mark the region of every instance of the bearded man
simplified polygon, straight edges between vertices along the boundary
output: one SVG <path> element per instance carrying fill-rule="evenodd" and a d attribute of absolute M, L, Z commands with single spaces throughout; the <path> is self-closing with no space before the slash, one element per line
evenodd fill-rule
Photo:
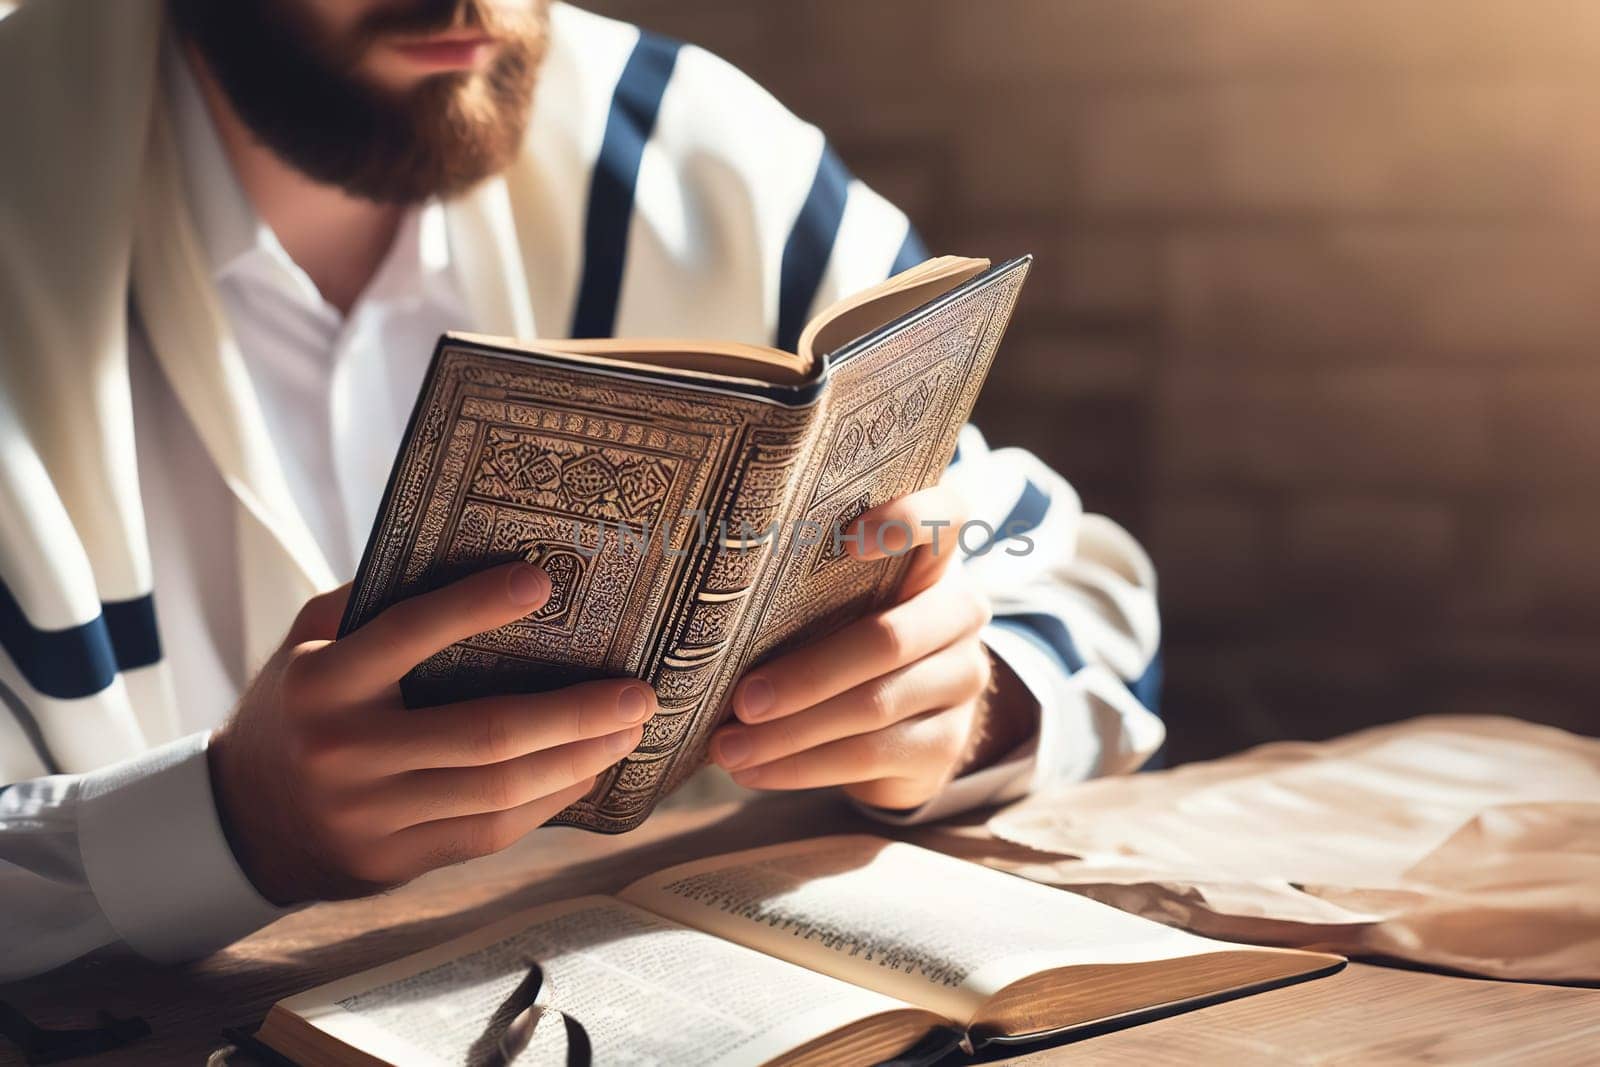
<path fill-rule="evenodd" d="M 534 611 L 550 593 L 549 577 L 527 563 L 494 568 L 395 607 L 346 639 L 334 640 L 341 606 L 435 338 L 449 328 L 519 336 L 703 336 L 791 346 L 810 312 L 924 258 L 904 215 L 848 174 L 817 131 L 709 53 L 546 0 L 34 0 L 0 25 L 0 782 L 0 979 L 30 975 L 117 940 L 159 961 L 204 955 L 307 901 L 365 894 L 508 844 L 544 823 L 636 744 L 656 697 L 630 678 L 404 714 L 396 681 L 431 652 Z M 923 820 L 1053 783 L 1137 767 L 1163 737 L 1153 707 L 1158 637 L 1152 568 L 1133 540 L 1105 518 L 1083 514 L 1069 485 L 1026 453 L 990 449 L 970 426 L 944 483 L 865 517 L 926 531 L 962 512 L 1024 537 L 1032 549 L 935 558 L 897 603 L 840 633 L 755 668 L 734 691 L 735 719 L 714 738 L 713 757 L 751 789 L 838 787 L 885 820 Z"/>

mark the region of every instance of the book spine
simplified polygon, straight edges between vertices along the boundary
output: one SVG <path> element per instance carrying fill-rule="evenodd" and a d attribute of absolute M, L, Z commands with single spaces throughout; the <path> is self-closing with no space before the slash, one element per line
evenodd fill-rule
<path fill-rule="evenodd" d="M 736 650 L 748 644 L 745 626 L 778 547 L 797 477 L 819 427 L 820 402 L 801 408 L 772 405 L 763 420 L 751 424 L 736 451 L 721 490 L 696 520 L 700 527 L 687 575 L 692 589 L 648 678 L 658 693 L 660 712 L 650 720 L 638 750 L 620 765 L 606 795 L 603 813 L 590 813 L 582 824 L 593 828 L 596 814 L 607 824 L 604 829 L 624 830 L 638 824 L 658 801 L 704 765 L 709 739 L 742 666 Z"/>

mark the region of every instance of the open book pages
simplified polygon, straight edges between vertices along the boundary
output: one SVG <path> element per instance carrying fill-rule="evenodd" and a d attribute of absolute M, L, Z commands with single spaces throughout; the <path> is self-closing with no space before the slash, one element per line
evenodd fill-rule
<path fill-rule="evenodd" d="M 1081 898 L 910 846 L 859 835 L 803 841 L 685 864 L 642 879 L 614 897 L 587 897 L 533 909 L 436 948 L 277 1004 L 262 1029 L 262 1039 L 302 1063 L 501 1063 L 508 1039 L 534 1062 L 561 1062 L 562 1051 L 581 1038 L 597 1063 L 710 1064 L 840 1064 L 876 1062 L 911 1047 L 942 1026 L 965 1032 L 975 1041 L 1016 1039 L 1174 1008 L 1333 970 L 1343 961 L 1322 954 L 1239 946 L 1188 935 Z"/>
<path fill-rule="evenodd" d="M 581 1023 L 595 1063 L 680 1064 L 689 1067 L 748 1064 L 873 1062 L 914 1043 L 940 1020 L 888 998 L 683 926 L 609 897 L 583 897 L 522 913 L 461 939 L 275 1005 L 261 1032 L 262 1039 L 301 1064 L 490 1064 L 503 1062 L 502 1044 L 516 1016 L 531 1004 L 525 980 L 536 963 L 544 974 L 537 999 Z M 537 1024 L 517 1060 L 534 1064 L 563 1063 L 569 1036 L 557 1020 L 545 1016 Z M 827 1056 L 806 1048 L 829 1036 Z"/>
<path fill-rule="evenodd" d="M 466 340 L 513 347 L 527 352 L 566 357 L 624 368 L 661 368 L 708 379 L 744 379 L 777 385 L 798 385 L 814 378 L 825 369 L 825 356 L 922 306 L 989 268 L 989 260 L 956 256 L 932 258 L 863 291 L 841 298 L 818 313 L 802 333 L 794 353 L 764 346 L 708 339 L 610 338 L 516 341 L 465 333 L 456 335 Z"/>
<path fill-rule="evenodd" d="M 1016 1036 L 1078 1025 L 1167 1002 L 1283 977 L 1337 962 L 1338 958 L 1279 949 L 1260 949 L 1207 939 L 1137 917 L 1071 893 L 1065 893 L 930 851 L 865 835 L 851 835 L 773 846 L 670 868 L 632 884 L 618 896 L 669 918 L 934 1012 L 985 1037 Z"/>

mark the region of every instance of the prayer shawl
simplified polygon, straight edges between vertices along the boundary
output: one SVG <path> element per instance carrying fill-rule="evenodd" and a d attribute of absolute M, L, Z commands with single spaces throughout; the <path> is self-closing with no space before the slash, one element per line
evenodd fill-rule
<path fill-rule="evenodd" d="M 150 554 L 136 470 L 127 354 L 130 329 L 141 329 L 237 504 L 238 575 L 245 614 L 246 663 L 264 663 L 305 599 L 336 584 L 290 493 L 195 238 L 161 84 L 162 0 L 43 0 L 0 22 L 0 437 L 0 783 L 105 766 L 175 737 L 178 718 L 156 628 Z M 525 337 L 636 335 L 710 337 L 791 346 L 813 310 L 925 258 L 901 212 L 849 175 L 821 135 L 728 64 L 709 54 L 558 3 L 523 153 L 507 171 L 446 205 L 451 254 L 480 331 Z M 1150 706 L 1157 621 L 1147 562 L 1130 539 L 1114 553 L 1140 562 L 1126 603 L 1109 605 L 1116 637 L 1093 649 Z M 1011 479 L 995 514 L 1059 532 L 1049 551 L 1071 556 L 1083 516 L 1067 484 L 1035 461 Z M 1085 662 L 1063 621 L 1072 612 L 1000 597 L 996 607 L 1072 673 Z M 1011 584 L 1020 590 L 1046 557 L 1010 565 L 996 552 L 990 567 L 1021 566 Z"/>

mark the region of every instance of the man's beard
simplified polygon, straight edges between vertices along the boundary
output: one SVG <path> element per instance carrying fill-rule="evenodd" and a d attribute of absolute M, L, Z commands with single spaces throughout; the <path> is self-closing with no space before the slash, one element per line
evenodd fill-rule
<path fill-rule="evenodd" d="M 170 0 L 178 33 L 195 45 L 252 134 L 287 163 L 312 178 L 372 201 L 409 203 L 459 193 L 509 165 L 519 150 L 527 126 L 537 69 L 547 45 L 548 2 L 538 3 L 528 17 L 508 17 L 483 0 L 426 0 L 378 10 L 335 41 L 317 29 L 300 3 L 289 0 Z M 420 36 L 460 27 L 481 30 L 496 40 L 496 54 L 485 70 L 436 73 L 406 92 L 386 91 L 358 73 L 358 65 L 374 43 L 391 35 Z"/>

